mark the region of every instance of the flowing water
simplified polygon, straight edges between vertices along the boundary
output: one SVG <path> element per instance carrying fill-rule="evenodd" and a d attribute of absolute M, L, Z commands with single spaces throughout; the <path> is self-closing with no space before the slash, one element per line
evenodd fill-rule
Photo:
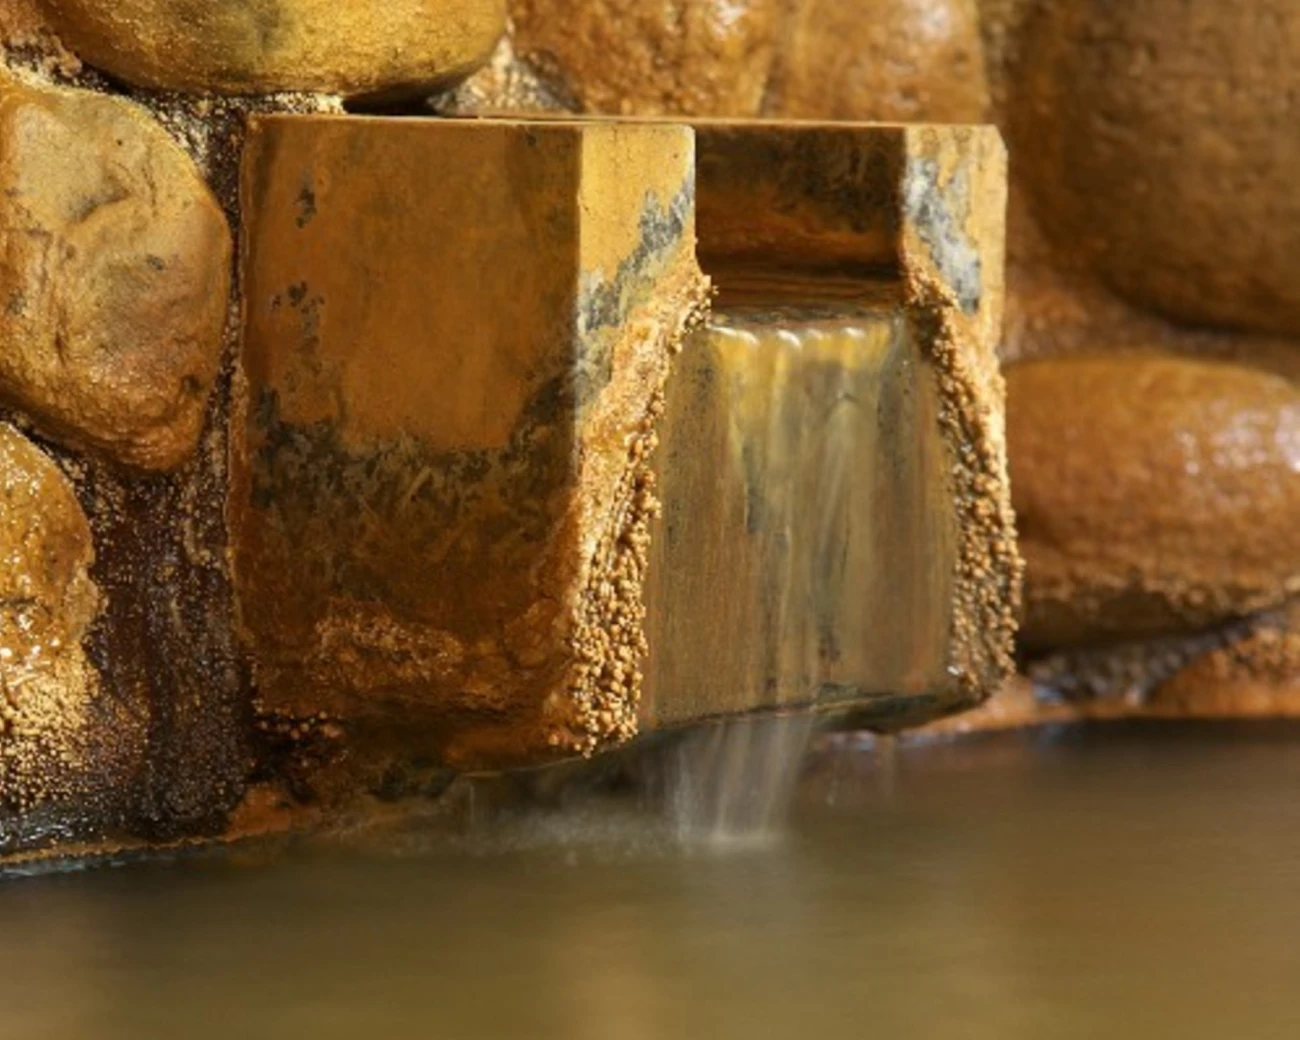
<path fill-rule="evenodd" d="M 998 739 L 948 747 L 896 748 L 892 770 L 849 744 L 815 753 L 798 785 L 792 826 L 779 841 L 724 846 L 681 841 L 675 820 L 637 810 L 634 799 L 592 795 L 560 811 L 501 816 L 478 833 L 438 839 L 414 828 L 346 848 L 303 848 L 269 861 L 242 852 L 0 884 L 0 1036 L 7 1040 L 498 1038 L 645 1040 L 649 1038 L 934 1038 L 940 1040 L 1195 1038 L 1293 1039 L 1300 1035 L 1300 738 L 1187 727 L 1040 740 Z"/>
<path fill-rule="evenodd" d="M 793 709 L 813 702 L 862 701 L 878 695 L 937 693 L 951 688 L 953 576 L 957 569 L 951 463 L 940 431 L 938 389 L 929 359 L 896 306 L 734 306 L 718 309 L 683 351 L 670 387 L 658 459 L 663 514 L 652 536 L 647 581 L 647 641 L 659 651 L 647 656 L 642 716 L 645 729 L 766 708 Z"/>
<path fill-rule="evenodd" d="M 814 726 L 814 717 L 808 714 L 733 719 L 697 728 L 683 736 L 669 752 L 671 759 L 667 781 L 667 807 L 679 838 L 685 842 L 725 844 L 759 844 L 776 840 L 785 826 L 804 757 Z"/>

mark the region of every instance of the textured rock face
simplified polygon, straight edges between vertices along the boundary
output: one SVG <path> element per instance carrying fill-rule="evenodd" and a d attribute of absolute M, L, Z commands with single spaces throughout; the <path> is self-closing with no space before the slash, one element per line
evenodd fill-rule
<path fill-rule="evenodd" d="M 82 59 L 128 82 L 157 89 L 238 94 L 308 91 L 351 95 L 412 90 L 465 75 L 486 58 L 504 27 L 504 0 L 340 0 L 222 0 L 210 3 L 187 0 L 41 0 L 51 21 L 64 40 Z"/>
<path fill-rule="evenodd" d="M 12 55 L 18 55 L 47 74 L 71 76 L 81 71 L 81 63 L 66 50 L 46 21 L 43 12 L 38 6 L 40 0 L 5 0 L 0 6 L 0 45 Z"/>
<path fill-rule="evenodd" d="M 1084 1 L 1041 5 L 1027 23 L 1022 70 L 1010 94 L 1013 151 L 1017 145 L 1021 172 L 1037 201 L 1037 214 L 1062 250 L 1083 256 L 1111 288 L 1136 303 L 1181 321 L 1289 334 L 1300 333 L 1300 279 L 1294 278 L 1294 259 L 1300 252 L 1300 145 L 1289 100 L 1300 87 L 1300 8 L 1290 0 L 1255 0 L 1249 3 L 1187 3 L 1182 0 Z"/>
<path fill-rule="evenodd" d="M 896 121 L 979 122 L 987 118 L 988 94 L 975 0 L 870 0 L 852 5 L 833 0 L 691 0 L 677 4 L 586 2 L 582 0 L 511 0 L 516 60 L 502 63 L 507 75 L 484 76 L 478 90 L 452 105 L 458 109 L 516 111 L 553 107 L 610 114 L 715 117 L 770 117 Z"/>
<path fill-rule="evenodd" d="M 1117 357 L 1045 360 L 1016 366 L 1008 371 L 1008 426 L 1012 488 L 1027 569 L 1023 642 L 1033 650 L 1201 628 L 1281 603 L 1300 581 L 1300 395 L 1294 385 L 1279 377 L 1239 366 L 1172 358 Z"/>
<path fill-rule="evenodd" d="M 973 0 L 796 0 L 787 16 L 764 110 L 767 115 L 794 118 L 893 121 L 980 122 L 987 118 L 989 101 L 980 33 L 979 13 Z"/>
<path fill-rule="evenodd" d="M 241 424 L 231 509 L 240 615 L 267 707 L 299 719 L 325 713 L 346 729 L 355 747 L 437 757 L 460 767 L 494 767 L 595 750 L 631 735 L 640 680 L 645 529 L 655 505 L 648 463 L 671 355 L 703 305 L 704 285 L 694 258 L 694 160 L 689 130 L 667 125 L 460 123 L 402 120 L 272 119 L 255 123 L 244 171 L 247 417 Z"/>
<path fill-rule="evenodd" d="M 518 55 L 538 69 L 554 93 L 579 110 L 612 114 L 666 114 L 707 116 L 747 116 L 759 113 L 779 30 L 783 0 L 689 0 L 674 4 L 637 0 L 511 0 Z"/>
<path fill-rule="evenodd" d="M 530 63 L 518 58 L 511 32 L 501 38 L 485 65 L 455 87 L 429 99 L 431 106 L 438 114 L 452 116 L 465 115 L 571 111 L 574 103 L 571 97 L 559 97 Z"/>
<path fill-rule="evenodd" d="M 0 425 L 0 752 L 0 810 L 32 811 L 48 801 L 64 800 L 74 794 L 78 776 L 86 769 L 87 731 L 98 679 L 80 645 L 97 608 L 98 594 L 87 572 L 94 558 L 90 528 L 69 482 L 49 458 L 9 425 Z M 0 827 L 0 852 L 6 834 Z"/>
<path fill-rule="evenodd" d="M 0 396 L 29 413 L 46 432 L 74 446 L 102 451 L 134 467 L 166 470 L 193 451 L 219 361 L 230 283 L 231 241 L 224 215 L 187 157 L 143 111 L 126 102 L 81 91 L 30 88 L 5 81 L 0 90 Z"/>

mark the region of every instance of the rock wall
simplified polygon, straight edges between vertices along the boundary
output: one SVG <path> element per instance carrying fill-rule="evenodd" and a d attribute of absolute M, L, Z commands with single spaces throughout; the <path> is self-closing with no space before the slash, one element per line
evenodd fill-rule
<path fill-rule="evenodd" d="M 260 706 L 236 632 L 227 525 L 231 408 L 247 404 L 237 354 L 238 163 L 247 113 L 362 110 L 457 113 L 561 111 L 653 116 L 998 122 L 1012 147 L 1005 359 L 1009 369 L 1009 459 L 1028 570 L 1023 658 L 1045 684 L 1226 712 L 1241 704 L 1289 704 L 1297 553 L 1289 508 L 1297 493 L 1296 393 L 1300 300 L 1288 264 L 1297 227 L 1290 110 L 1300 16 L 1287 0 L 1192 5 L 1175 0 L 680 0 L 674 4 L 522 0 L 402 0 L 392 3 L 243 0 L 198 5 L 177 0 L 0 0 L 0 484 L 5 490 L 5 598 L 0 616 L 0 852 L 219 832 L 253 780 L 317 753 L 324 725 Z"/>
<path fill-rule="evenodd" d="M 233 3 L 196 7 L 178 2 L 100 5 L 41 0 L 5 0 L 0 9 L 0 473 L 5 596 L 0 620 L 0 857 L 182 839 L 222 832 L 266 758 L 246 656 L 236 642 L 226 516 L 229 412 L 238 388 L 234 361 L 238 322 L 234 227 L 239 159 L 247 112 L 341 110 L 341 96 L 420 93 L 463 76 L 492 49 L 505 15 L 490 2 L 342 6 Z"/>
<path fill-rule="evenodd" d="M 1288 640 L 1298 558 L 1291 542 L 1300 477 L 1295 461 L 1300 304 L 1289 268 L 1298 221 L 1291 183 L 1300 166 L 1289 128 L 1288 101 L 1300 43 L 1300 12 L 1292 3 L 1190 4 L 1161 0 L 1114 4 L 1096 1 L 984 0 L 984 31 L 996 109 L 1013 154 L 1005 358 L 1009 365 L 1008 418 L 1013 485 L 1027 563 L 1024 648 L 1040 684 L 1080 697 L 1214 714 L 1252 713 L 1265 701 L 1286 709 L 1285 690 L 1296 678 L 1275 661 L 1261 667 L 1241 698 L 1215 688 L 1214 671 L 1196 664 L 1209 646 L 1223 648 L 1239 677 L 1251 673 L 1261 628 Z M 1275 686 L 1284 693 L 1274 700 L 1258 691 Z"/>
<path fill-rule="evenodd" d="M 350 752 L 316 690 L 349 666 L 382 704 L 411 705 L 379 657 L 469 676 L 462 685 L 510 705 L 493 664 L 539 676 L 529 712 L 567 726 L 503 727 L 480 714 L 481 696 L 462 711 L 454 741 L 439 731 L 419 754 L 442 765 L 535 759 L 538 744 L 585 752 L 631 733 L 643 643 L 639 595 L 653 495 L 648 460 L 669 351 L 700 310 L 698 271 L 683 258 L 678 288 L 645 293 L 625 277 L 692 233 L 677 196 L 610 237 L 599 214 L 637 213 L 637 172 L 663 165 L 585 137 L 570 185 L 538 183 L 538 211 L 525 230 L 552 236 L 560 259 L 578 249 L 568 308 L 563 261 L 547 267 L 556 284 L 539 284 L 538 321 L 518 329 L 526 372 L 486 372 L 504 416 L 518 381 L 524 416 L 555 406 L 557 422 L 484 432 L 476 412 L 420 416 L 414 388 L 477 364 L 472 335 L 445 372 L 393 366 L 381 409 L 365 417 L 354 406 L 374 391 L 341 378 L 352 343 L 320 332 L 320 287 L 284 286 L 263 337 L 258 286 L 241 285 L 241 259 L 266 248 L 240 212 L 240 160 L 250 115 L 360 111 L 405 114 L 537 110 L 689 115 L 981 120 L 988 106 L 973 3 L 873 3 L 867 20 L 844 4 L 782 0 L 617 5 L 531 0 L 409 0 L 388 4 L 247 0 L 198 5 L 180 0 L 2 0 L 0 23 L 0 402 L 11 606 L 0 612 L 0 855 L 193 837 L 258 826 L 271 780 L 295 798 L 322 796 L 319 778 Z M 492 628 L 508 585 L 483 585 L 466 546 L 450 547 L 466 565 L 460 593 L 446 587 L 445 567 L 403 568 L 381 536 L 371 572 L 351 571 L 328 551 L 300 554 L 303 524 L 346 556 L 375 533 L 372 495 L 338 517 L 297 502 L 268 491 L 273 477 L 296 489 L 302 467 L 354 490 L 378 479 L 360 440 L 386 437 L 383 458 L 406 451 L 412 422 L 475 456 L 534 469 L 538 485 L 577 461 L 576 484 L 555 483 L 553 517 L 475 477 L 443 504 L 479 516 L 478 535 L 516 552 L 519 590 L 549 583 L 555 594 L 517 596 L 524 610 L 504 633 Z M 953 393 L 946 414 L 983 447 L 979 465 L 1003 473 L 1001 386 L 986 362 L 1001 308 L 1000 279 L 992 268 L 971 329 L 951 327 Z M 947 268 L 922 277 L 939 249 L 926 207 L 949 176 L 916 194 L 916 306 L 941 318 L 959 304 Z M 328 386 L 341 388 L 339 473 L 299 450 L 319 431 L 308 386 Z M 324 229 L 332 184 L 313 185 L 282 201 L 286 227 Z M 443 530 L 409 524 L 409 503 L 425 485 L 396 488 L 389 526 L 422 554 Z M 1007 630 L 958 634 L 961 646 L 993 648 L 961 664 L 972 676 L 1004 669 Z M 537 140 L 521 128 L 516 151 L 484 159 L 503 178 L 505 210 Z M 463 652 L 459 659 L 405 638 L 440 611 Z M 401 590 L 410 617 L 371 623 L 376 583 Z M 581 391 L 604 365 L 615 369 L 603 392 L 552 399 L 546 372 Z M 978 551 L 962 542 L 958 585 L 978 598 Z M 257 425 L 294 402 L 308 408 L 292 432 Z M 965 604 L 963 616 L 1004 609 L 1015 575 L 1007 570 L 996 602 Z M 570 317 L 586 332 L 568 361 L 557 350 Z M 417 405 L 398 430 L 382 414 L 393 396 Z M 537 554 L 505 533 L 532 524 L 545 534 Z M 510 309 L 529 266 L 502 282 L 499 309 Z M 434 310 L 450 335 L 471 312 Z M 969 372 L 959 354 L 967 338 L 984 352 Z M 468 214 L 482 194 L 470 176 L 460 210 Z M 382 308 L 404 308 L 396 271 L 381 281 L 398 291 Z M 1010 530 L 1001 480 L 994 525 Z M 445 264 L 473 295 L 478 274 Z M 992 225 L 1000 270 L 1000 186 Z M 407 707 L 389 716 L 410 741 Z M 567 239 L 560 210 L 582 214 Z M 337 169 L 367 158 L 344 148 Z M 1003 166 L 977 161 L 1001 186 Z M 295 552 L 319 567 L 298 574 Z"/>

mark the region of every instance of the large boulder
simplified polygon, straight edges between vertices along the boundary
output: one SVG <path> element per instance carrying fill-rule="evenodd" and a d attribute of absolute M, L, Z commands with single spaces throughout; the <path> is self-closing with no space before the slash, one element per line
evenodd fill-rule
<path fill-rule="evenodd" d="M 795 0 L 780 46 L 765 106 L 768 115 L 790 118 L 890 121 L 983 122 L 988 118 L 989 97 L 976 0 Z"/>
<path fill-rule="evenodd" d="M 137 468 L 167 469 L 188 457 L 197 442 L 210 390 L 218 370 L 229 301 L 232 241 L 223 213 L 192 162 L 144 110 L 128 102 L 84 91 L 36 88 L 0 80 L 0 399 L 29 413 L 44 432 L 77 447 L 101 451 Z"/>
<path fill-rule="evenodd" d="M 0 810 L 30 811 L 47 801 L 71 797 L 77 778 L 86 767 L 87 731 L 98 680 L 82 649 L 82 639 L 97 610 L 98 594 L 88 572 L 94 556 L 89 525 L 70 483 L 52 461 L 10 425 L 0 423 Z M 0 827 L 0 852 L 6 837 Z"/>
<path fill-rule="evenodd" d="M 539 70 L 555 94 L 580 110 L 614 114 L 665 114 L 699 116 L 755 116 L 760 110 L 785 0 L 688 0 L 673 4 L 642 0 L 511 0 L 511 14 L 515 27 L 515 46 L 520 57 Z"/>
<path fill-rule="evenodd" d="M 488 57 L 505 24 L 504 0 L 218 0 L 196 3 L 192 0 L 41 0 L 51 21 L 66 43 L 84 60 L 128 82 L 157 89 L 235 94 L 311 91 L 352 95 L 411 90 L 462 77 Z"/>
<path fill-rule="evenodd" d="M 1018 364 L 1007 371 L 1007 415 L 1012 493 L 1027 570 L 1022 644 L 1032 651 L 1193 630 L 1276 605 L 1300 585 L 1300 391 L 1287 379 L 1242 366 L 1172 357 L 1117 356 L 1063 358 Z"/>
<path fill-rule="evenodd" d="M 1290 0 L 1191 3 L 1186 0 L 1078 0 L 1038 5 L 1022 43 L 1023 65 L 1010 91 L 1012 140 L 1020 175 L 1035 193 L 1038 215 L 1061 248 L 1084 259 L 1112 288 L 1133 302 L 1185 322 L 1289 334 L 1300 333 L 1300 280 L 1293 275 L 1294 259 L 1300 252 L 1300 138 L 1295 132 L 1292 100 L 1300 89 L 1300 6 Z"/>

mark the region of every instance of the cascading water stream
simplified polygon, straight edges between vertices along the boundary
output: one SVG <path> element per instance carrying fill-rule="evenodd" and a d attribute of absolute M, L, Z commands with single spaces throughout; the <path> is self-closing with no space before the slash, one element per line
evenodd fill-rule
<path fill-rule="evenodd" d="M 661 656 L 651 667 L 674 704 L 718 705 L 720 715 L 743 704 L 754 713 L 716 722 L 681 736 L 671 752 L 665 795 L 670 822 L 681 839 L 730 843 L 768 840 L 778 833 L 787 815 L 818 710 L 846 695 L 852 701 L 864 681 L 879 682 L 885 691 L 920 683 L 944 658 L 946 647 L 933 641 L 950 594 L 945 574 L 932 563 L 946 533 L 936 522 L 929 496 L 940 454 L 923 414 L 927 400 L 912 365 L 906 329 L 888 300 L 769 306 L 745 301 L 721 308 L 687 346 L 686 370 L 698 378 L 707 372 L 724 400 L 723 443 L 716 455 L 726 473 L 701 474 L 687 500 L 720 503 L 694 513 L 676 509 L 681 557 L 672 559 L 673 574 L 702 575 L 729 591 L 709 625 L 685 632 L 673 619 L 650 640 Z M 736 527 L 728 538 L 706 538 L 711 521 Z"/>
<path fill-rule="evenodd" d="M 742 299 L 721 307 L 685 346 L 665 424 L 660 491 L 665 508 L 648 577 L 646 691 L 641 706 L 642 730 L 678 733 L 658 751 L 634 751 L 625 760 L 676 838 L 692 843 L 761 843 L 777 835 L 786 819 L 816 720 L 896 693 L 919 693 L 947 680 L 952 533 L 943 504 L 947 462 L 934 412 L 933 388 L 906 324 L 892 299 L 856 297 L 808 303 L 765 303 Z M 619 772 L 616 761 L 547 771 L 530 784 L 551 805 Z M 692 729 L 678 724 L 693 719 L 713 719 Z"/>
<path fill-rule="evenodd" d="M 667 808 L 678 839 L 723 844 L 757 843 L 773 839 L 785 823 L 815 721 L 810 714 L 733 719 L 710 724 L 685 735 L 673 749 L 667 792 Z"/>

